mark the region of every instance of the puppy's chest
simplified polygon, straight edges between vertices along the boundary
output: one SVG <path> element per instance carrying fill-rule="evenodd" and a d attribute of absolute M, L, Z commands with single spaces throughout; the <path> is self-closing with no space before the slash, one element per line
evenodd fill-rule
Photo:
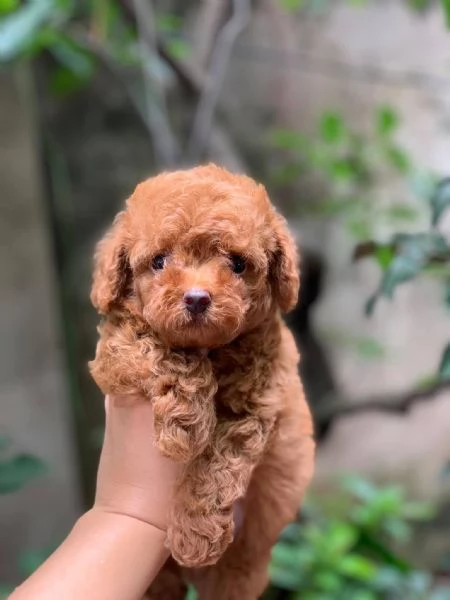
<path fill-rule="evenodd" d="M 251 353 L 246 355 L 237 355 L 223 351 L 211 353 L 210 358 L 218 387 L 215 400 L 219 412 L 231 411 L 236 414 L 245 412 L 250 413 L 255 411 L 270 384 L 273 368 L 273 362 L 270 358 Z"/>

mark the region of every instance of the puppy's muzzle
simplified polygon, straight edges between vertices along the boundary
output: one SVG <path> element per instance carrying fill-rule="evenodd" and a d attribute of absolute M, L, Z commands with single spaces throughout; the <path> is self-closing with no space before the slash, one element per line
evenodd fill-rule
<path fill-rule="evenodd" d="M 207 291 L 200 288 L 192 288 L 185 293 L 183 298 L 186 309 L 193 314 L 200 314 L 206 311 L 211 303 L 211 296 Z"/>

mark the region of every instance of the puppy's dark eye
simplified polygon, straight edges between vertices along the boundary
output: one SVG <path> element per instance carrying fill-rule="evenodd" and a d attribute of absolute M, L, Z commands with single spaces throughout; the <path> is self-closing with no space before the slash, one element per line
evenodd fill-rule
<path fill-rule="evenodd" d="M 242 256 L 234 254 L 232 254 L 231 256 L 230 254 L 230 259 L 232 271 L 237 274 L 241 274 L 245 271 L 246 265 L 246 260 Z"/>
<path fill-rule="evenodd" d="M 156 255 L 152 260 L 151 265 L 153 270 L 161 270 L 164 268 L 165 264 L 166 258 L 164 255 L 160 254 L 161 255 Z"/>

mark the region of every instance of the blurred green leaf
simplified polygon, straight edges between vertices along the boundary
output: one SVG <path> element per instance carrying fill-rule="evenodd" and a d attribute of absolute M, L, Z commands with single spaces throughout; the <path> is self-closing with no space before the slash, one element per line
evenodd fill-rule
<path fill-rule="evenodd" d="M 279 0 L 280 2 L 280 6 L 284 9 L 290 12 L 298 11 L 299 10 L 305 6 L 306 2 L 306 0 Z"/>
<path fill-rule="evenodd" d="M 343 118 L 339 113 L 333 112 L 325 112 L 322 116 L 319 123 L 319 131 L 323 140 L 328 143 L 336 143 L 342 141 L 346 133 L 346 127 Z"/>
<path fill-rule="evenodd" d="M 58 96 L 64 96 L 78 90 L 84 86 L 86 82 L 86 79 L 80 77 L 70 69 L 66 67 L 60 66 L 53 70 L 50 76 L 50 88 L 53 93 Z"/>
<path fill-rule="evenodd" d="M 373 314 L 375 307 L 376 304 L 380 296 L 380 295 L 377 291 L 376 293 L 369 297 L 364 306 L 364 312 L 367 317 L 369 317 Z"/>
<path fill-rule="evenodd" d="M 185 59 L 189 56 L 191 49 L 190 45 L 184 40 L 180 38 L 175 40 L 175 39 L 168 40 L 166 44 L 167 49 L 170 54 L 175 58 L 181 59 Z"/>
<path fill-rule="evenodd" d="M 446 210 L 450 208 L 450 178 L 447 178 L 439 182 L 434 191 L 431 197 L 432 217 L 432 223 L 434 226 L 437 225 L 442 216 Z"/>
<path fill-rule="evenodd" d="M 399 285 L 412 279 L 420 273 L 427 263 L 428 260 L 435 255 L 445 254 L 448 250 L 448 246 L 444 237 L 438 234 L 432 233 L 421 233 L 417 234 L 400 234 L 394 237 L 393 243 L 398 247 L 395 258 L 393 258 L 385 272 L 381 283 L 380 292 L 392 299 L 395 288 Z"/>
<path fill-rule="evenodd" d="M 4 15 L 13 11 L 17 9 L 19 5 L 19 0 L 0 0 L 0 15 Z"/>
<path fill-rule="evenodd" d="M 290 150 L 301 150 L 307 143 L 307 141 L 303 135 L 298 132 L 290 130 L 284 129 L 275 129 L 270 132 L 269 138 L 272 144 L 276 147 L 281 149 Z"/>
<path fill-rule="evenodd" d="M 297 570 L 288 568 L 283 565 L 278 565 L 272 561 L 269 567 L 269 574 L 272 582 L 280 588 L 294 591 L 300 587 L 302 582 L 302 575 Z"/>
<path fill-rule="evenodd" d="M 375 592 L 369 591 L 371 590 L 358 590 L 354 597 L 349 600 L 379 600 L 379 599 Z"/>
<path fill-rule="evenodd" d="M 362 556 L 354 554 L 349 554 L 343 558 L 339 566 L 340 572 L 348 576 L 358 580 L 365 581 L 372 579 L 376 572 L 376 568 L 372 561 Z"/>
<path fill-rule="evenodd" d="M 375 257 L 376 261 L 382 270 L 385 271 L 390 265 L 392 261 L 395 256 L 394 248 L 390 245 L 381 245 L 376 248 Z"/>
<path fill-rule="evenodd" d="M 388 135 L 392 133 L 397 129 L 399 122 L 398 116 L 392 108 L 385 106 L 381 106 L 376 112 L 376 129 L 379 134 L 384 136 Z"/>
<path fill-rule="evenodd" d="M 301 533 L 301 528 L 298 522 L 293 522 L 288 525 L 283 531 L 281 535 L 280 539 L 286 542 L 295 543 L 300 539 Z"/>
<path fill-rule="evenodd" d="M 404 174 L 409 170 L 410 163 L 407 154 L 400 148 L 396 146 L 392 145 L 388 145 L 385 149 L 386 158 L 392 167 L 396 169 L 399 173 Z"/>
<path fill-rule="evenodd" d="M 57 95 L 62 96 L 75 92 L 86 84 L 91 78 L 94 72 L 96 64 L 96 59 L 91 52 L 70 38 L 66 36 L 55 33 L 54 38 L 50 46 L 51 52 L 60 64 L 52 72 L 50 76 L 50 87 L 52 92 Z"/>
<path fill-rule="evenodd" d="M 156 16 L 156 23 L 157 29 L 165 33 L 178 33 L 182 28 L 183 22 L 181 17 L 173 13 L 161 13 Z"/>
<path fill-rule="evenodd" d="M 0 461 L 0 494 L 10 493 L 18 490 L 25 486 L 30 480 L 41 474 L 45 471 L 44 463 L 36 457 L 28 454 L 20 454 L 8 460 Z"/>
<path fill-rule="evenodd" d="M 197 600 L 198 598 L 198 596 L 195 589 L 191 584 L 190 586 L 189 584 L 187 593 L 185 597 L 185 600 Z"/>
<path fill-rule="evenodd" d="M 55 551 L 56 547 L 52 547 L 39 551 L 33 551 L 29 550 L 21 553 L 19 557 L 19 568 L 21 573 L 24 578 L 28 577 L 40 567 L 51 554 Z"/>
<path fill-rule="evenodd" d="M 355 517 L 359 524 L 363 524 L 370 527 L 379 526 L 380 521 L 388 517 L 399 514 L 402 506 L 403 497 L 400 489 L 396 487 L 388 487 L 376 493 L 372 500 L 359 507 L 354 513 Z"/>
<path fill-rule="evenodd" d="M 382 281 L 381 288 L 382 293 L 389 298 L 392 298 L 394 291 L 397 286 L 414 278 L 421 270 L 424 263 L 423 259 L 419 254 L 415 255 L 411 253 L 398 255 L 394 258 L 386 271 Z"/>
<path fill-rule="evenodd" d="M 342 586 L 342 582 L 340 576 L 336 573 L 330 570 L 323 570 L 315 573 L 313 580 L 314 585 L 322 592 L 326 592 L 334 595 L 334 594 L 340 590 Z"/>
<path fill-rule="evenodd" d="M 342 482 L 343 488 L 352 494 L 356 498 L 364 502 L 370 502 L 376 497 L 377 491 L 374 485 L 365 479 L 357 476 L 346 476 L 342 478 Z"/>
<path fill-rule="evenodd" d="M 279 167 L 272 172 L 272 182 L 276 185 L 287 185 L 292 183 L 296 181 L 303 171 L 303 168 L 301 164 L 291 164 L 287 163 Z"/>
<path fill-rule="evenodd" d="M 45 22 L 50 19 L 53 13 L 57 8 L 55 0 L 30 0 L 26 4 L 22 5 L 19 9 L 5 17 L 0 23 L 0 62 L 7 62 L 17 57 L 31 45 L 39 34 L 40 29 Z"/>
<path fill-rule="evenodd" d="M 357 537 L 357 533 L 352 525 L 342 522 L 337 521 L 331 523 L 327 532 L 326 538 L 327 540 L 327 547 L 330 553 L 337 554 L 342 554 L 348 551 L 355 542 Z"/>
<path fill-rule="evenodd" d="M 273 550 L 272 555 L 272 559 L 274 564 L 286 568 L 293 568 L 297 567 L 299 562 L 298 557 L 299 548 L 294 545 L 282 544 L 278 544 Z"/>
<path fill-rule="evenodd" d="M 3 600 L 7 600 L 10 594 L 14 591 L 15 587 L 6 585 L 0 584 L 0 599 Z"/>
<path fill-rule="evenodd" d="M 338 159 L 331 162 L 330 169 L 330 174 L 335 180 L 351 181 L 355 179 L 357 175 L 355 169 L 350 160 L 344 159 Z"/>
<path fill-rule="evenodd" d="M 442 380 L 446 380 L 450 379 L 450 342 L 444 350 L 441 360 L 439 368 L 439 375 Z"/>
<path fill-rule="evenodd" d="M 357 240 L 362 240 L 370 238 L 370 225 L 366 219 L 362 218 L 353 218 L 348 221 L 347 225 L 347 229 L 350 234 Z"/>
<path fill-rule="evenodd" d="M 444 301 L 447 308 L 448 309 L 450 310 L 450 279 L 446 281 L 444 285 Z"/>
<path fill-rule="evenodd" d="M 379 359 L 384 357 L 386 353 L 383 345 L 379 343 L 376 339 L 368 337 L 362 337 L 356 340 L 356 345 L 357 343 L 356 349 L 358 353 L 362 358 L 367 359 Z"/>
<path fill-rule="evenodd" d="M 92 53 L 69 37 L 62 35 L 58 35 L 51 46 L 51 52 L 60 63 L 69 69 L 80 78 L 88 79 L 91 76 L 95 67 L 96 60 Z"/>
<path fill-rule="evenodd" d="M 441 4 L 444 11 L 445 16 L 446 20 L 447 27 L 450 29 L 450 0 L 441 0 Z"/>
<path fill-rule="evenodd" d="M 409 525 L 405 521 L 398 519 L 387 519 L 384 525 L 384 529 L 389 536 L 398 543 L 403 543 L 407 542 L 410 538 L 411 534 L 411 529 Z"/>
<path fill-rule="evenodd" d="M 421 389 L 426 389 L 434 385 L 439 382 L 439 377 L 435 374 L 431 374 L 420 377 L 416 382 L 415 387 L 420 390 Z"/>
<path fill-rule="evenodd" d="M 417 210 L 410 206 L 403 204 L 397 204 L 389 207 L 386 212 L 388 218 L 392 221 L 406 221 L 411 222 L 417 219 L 418 215 Z"/>
<path fill-rule="evenodd" d="M 421 199 L 429 201 L 429 200 L 434 192 L 437 184 L 435 175 L 426 171 L 422 171 L 415 169 L 410 175 L 410 186 L 414 195 Z"/>

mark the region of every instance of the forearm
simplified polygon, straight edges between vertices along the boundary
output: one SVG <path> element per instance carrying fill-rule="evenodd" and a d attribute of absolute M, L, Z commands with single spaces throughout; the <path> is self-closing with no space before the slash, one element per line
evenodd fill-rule
<path fill-rule="evenodd" d="M 165 532 L 143 521 L 121 514 L 110 513 L 94 508 L 81 517 L 65 541 L 43 566 L 12 594 L 11 600 L 53 600 L 60 598 L 66 600 L 78 600 L 82 598 L 93 600 L 141 600 L 147 588 L 167 558 L 169 552 L 164 548 Z"/>

